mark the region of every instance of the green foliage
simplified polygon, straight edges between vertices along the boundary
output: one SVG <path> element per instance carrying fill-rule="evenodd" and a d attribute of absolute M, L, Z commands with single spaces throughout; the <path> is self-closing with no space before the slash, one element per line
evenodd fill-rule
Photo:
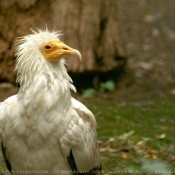
<path fill-rule="evenodd" d="M 106 90 L 107 91 L 114 91 L 115 89 L 115 83 L 111 80 L 109 80 L 103 83 L 100 83 L 99 93 L 100 92 L 102 94 L 104 94 Z M 87 89 L 83 92 L 82 98 L 83 97 L 84 98 L 89 98 L 93 96 L 93 95 L 98 93 L 95 89 L 91 88 Z"/>
<path fill-rule="evenodd" d="M 82 98 L 83 97 L 84 98 L 88 98 L 92 97 L 95 93 L 96 92 L 95 89 L 91 88 L 88 89 L 83 92 Z"/>
<path fill-rule="evenodd" d="M 90 108 L 96 117 L 98 126 L 97 130 L 98 134 L 98 138 L 100 141 L 100 153 L 102 164 L 104 174 L 117 175 L 123 174 L 124 175 L 132 174 L 147 175 L 153 175 L 152 171 L 156 171 L 161 175 L 170 175 L 174 173 L 175 165 L 174 135 L 175 131 L 174 122 L 174 117 L 175 111 L 173 99 L 160 98 L 160 97 L 145 96 L 124 100 L 90 99 L 84 101 L 85 105 Z"/>
<path fill-rule="evenodd" d="M 100 83 L 100 92 L 103 93 L 106 91 L 104 90 L 114 91 L 115 89 L 115 83 L 113 81 L 109 80 L 103 83 Z"/>
<path fill-rule="evenodd" d="M 8 172 L 4 163 L 0 162 L 0 175 L 8 175 L 7 172 Z"/>

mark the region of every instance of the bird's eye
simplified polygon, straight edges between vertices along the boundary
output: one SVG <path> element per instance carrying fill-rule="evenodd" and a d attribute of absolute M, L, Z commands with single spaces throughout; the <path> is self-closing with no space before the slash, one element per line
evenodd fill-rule
<path fill-rule="evenodd" d="M 46 49 L 51 49 L 51 46 L 50 45 L 46 45 L 45 48 Z"/>

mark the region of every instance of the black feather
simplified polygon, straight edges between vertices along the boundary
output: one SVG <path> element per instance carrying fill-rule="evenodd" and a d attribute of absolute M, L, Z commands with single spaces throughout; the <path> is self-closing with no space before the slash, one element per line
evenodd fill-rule
<path fill-rule="evenodd" d="M 3 147 L 3 143 L 1 143 L 2 151 L 4 160 L 7 168 L 10 173 L 12 174 L 12 170 L 11 165 L 8 160 L 6 154 L 6 150 L 4 146 Z"/>
<path fill-rule="evenodd" d="M 92 169 L 87 172 L 82 172 L 82 173 L 78 170 L 73 156 L 72 151 L 71 149 L 70 152 L 70 153 L 68 157 L 67 156 L 67 160 L 72 171 L 73 175 L 94 175 L 101 174 L 101 165 L 98 167 L 96 167 Z"/>
<path fill-rule="evenodd" d="M 70 153 L 68 157 L 67 156 L 67 160 L 71 169 L 73 174 L 76 175 L 81 175 L 84 173 L 80 173 L 77 168 L 74 158 L 72 152 L 72 150 L 70 150 Z"/>

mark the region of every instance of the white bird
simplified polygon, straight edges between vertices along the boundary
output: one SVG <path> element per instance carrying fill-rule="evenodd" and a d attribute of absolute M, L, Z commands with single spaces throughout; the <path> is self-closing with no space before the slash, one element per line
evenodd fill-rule
<path fill-rule="evenodd" d="M 97 174 L 101 172 L 98 147 L 97 141 L 96 124 L 95 118 L 91 111 L 87 109 L 84 105 L 72 97 L 70 90 L 75 90 L 71 79 L 67 73 L 64 57 L 72 55 L 77 56 L 81 59 L 80 52 L 66 45 L 60 41 L 60 33 L 56 31 L 51 31 L 46 29 L 42 30 L 34 31 L 31 35 L 25 36 L 19 39 L 16 56 L 17 60 L 16 68 L 18 72 L 17 75 L 17 81 L 20 85 L 20 89 L 18 94 L 10 97 L 0 104 L 0 138 L 2 145 L 2 149 L 5 162 L 8 169 L 12 174 L 18 174 L 33 175 L 34 173 L 38 175 L 45 174 L 65 174 L 69 175 L 74 174 Z"/>

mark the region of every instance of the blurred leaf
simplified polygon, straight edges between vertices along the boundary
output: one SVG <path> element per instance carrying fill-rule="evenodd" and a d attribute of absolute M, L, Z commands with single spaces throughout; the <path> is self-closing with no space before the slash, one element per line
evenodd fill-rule
<path fill-rule="evenodd" d="M 125 140 L 127 140 L 130 136 L 134 134 L 135 131 L 132 130 L 132 131 L 125 133 L 122 135 L 118 137 L 118 139 Z"/>
<path fill-rule="evenodd" d="M 130 159 L 131 157 L 128 153 L 122 152 L 121 152 L 120 156 L 124 159 Z"/>
<path fill-rule="evenodd" d="M 101 148 L 100 147 L 100 152 L 116 152 L 116 149 L 110 148 L 108 145 L 107 147 Z"/>
<path fill-rule="evenodd" d="M 115 83 L 113 81 L 109 80 L 109 81 L 104 82 L 106 83 L 100 83 L 101 91 L 104 91 L 104 89 L 111 91 L 114 91 L 115 89 Z"/>
<path fill-rule="evenodd" d="M 172 169 L 171 165 L 168 163 L 166 163 L 156 159 L 156 160 L 144 158 L 142 158 L 141 161 L 141 167 L 143 171 L 144 169 L 144 171 L 156 174 L 163 175 L 171 175 Z"/>
<path fill-rule="evenodd" d="M 173 89 L 169 92 L 173 95 L 175 95 L 175 89 Z"/>
<path fill-rule="evenodd" d="M 149 147 L 145 153 L 145 157 L 150 158 L 157 159 L 157 155 L 160 153 L 158 151 L 153 149 Z"/>
<path fill-rule="evenodd" d="M 109 142 L 114 142 L 115 140 L 112 136 L 110 139 L 109 137 Z"/>
<path fill-rule="evenodd" d="M 146 144 L 149 140 L 149 138 L 145 138 L 137 142 L 137 146 L 142 146 L 146 145 Z"/>
<path fill-rule="evenodd" d="M 94 95 L 96 91 L 94 90 L 96 89 L 90 88 L 86 90 L 83 92 L 83 93 L 82 97 L 85 98 L 89 98 L 93 95 Z"/>
<path fill-rule="evenodd" d="M 164 133 L 160 135 L 158 135 L 160 136 L 157 138 L 162 139 L 166 138 L 166 134 Z"/>

